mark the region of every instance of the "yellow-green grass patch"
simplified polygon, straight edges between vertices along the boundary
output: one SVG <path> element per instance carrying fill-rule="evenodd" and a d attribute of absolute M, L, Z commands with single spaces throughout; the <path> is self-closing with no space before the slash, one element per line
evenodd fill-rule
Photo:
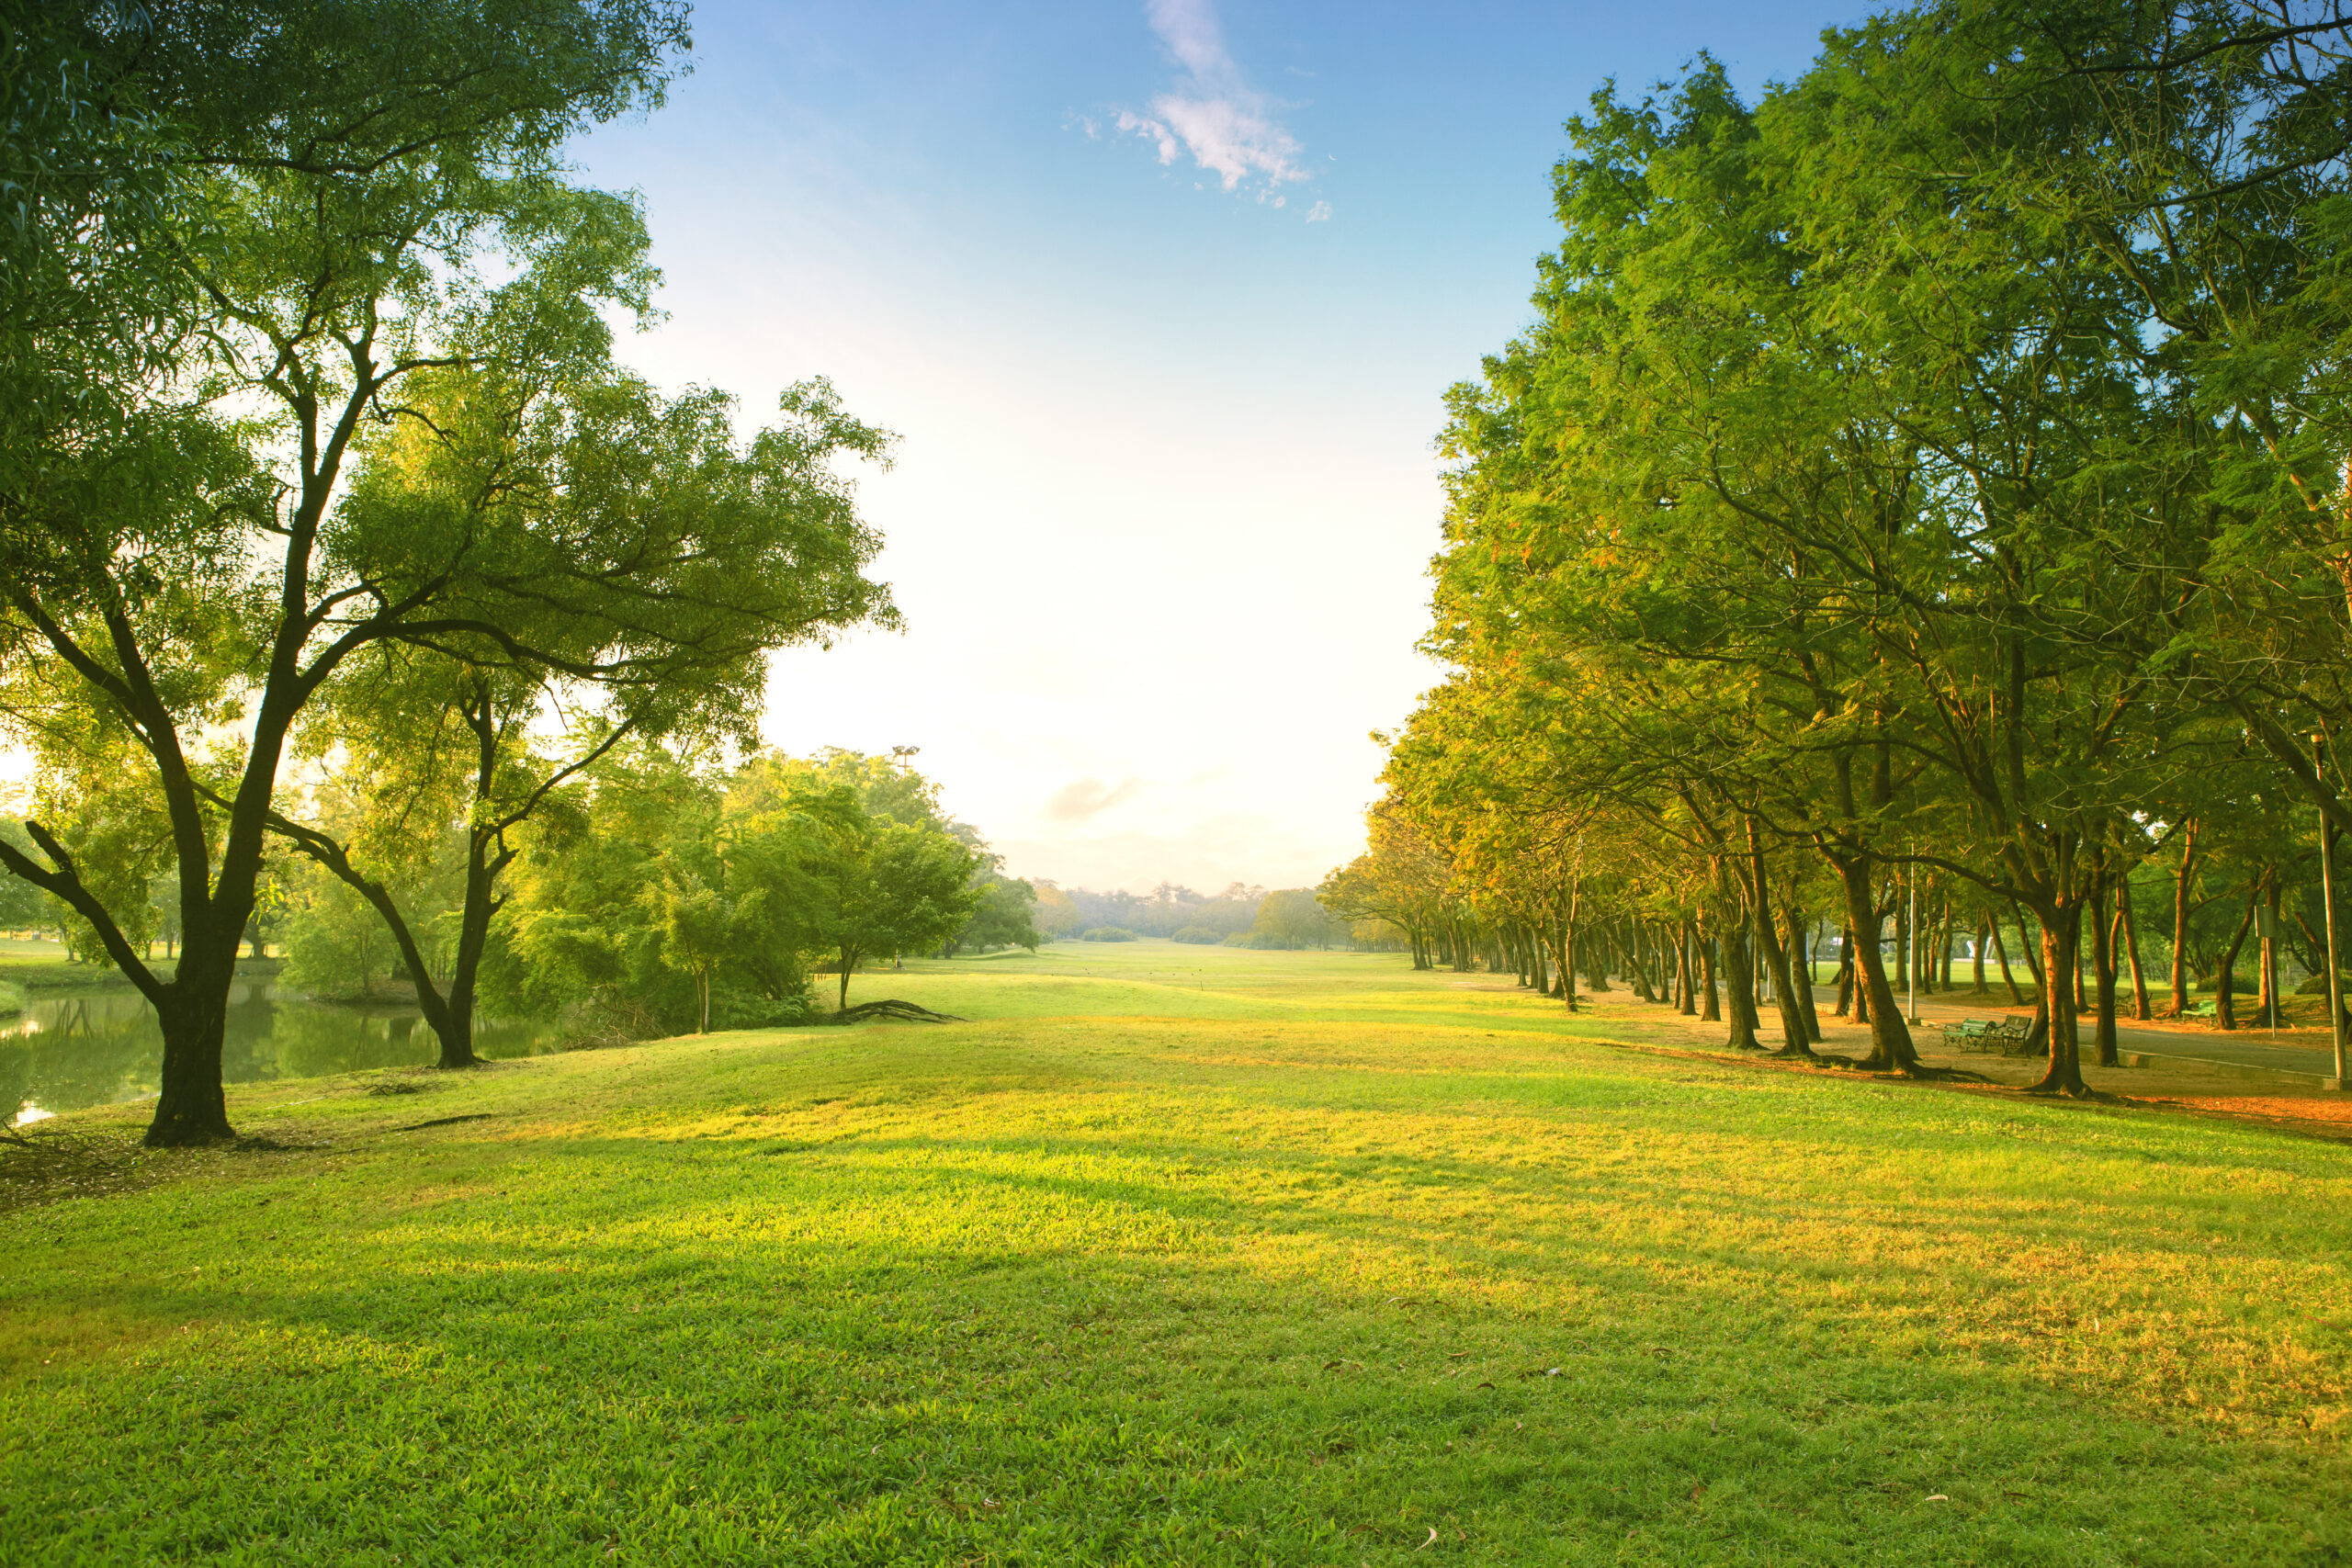
<path fill-rule="evenodd" d="M 2230 1563 L 2326 1562 L 2352 1551 L 2343 1448 L 2351 1187 L 2340 1147 L 2272 1132 L 2130 1110 L 2045 1105 L 1617 1050 L 1538 998 L 1412 972 L 1394 956 L 1261 953 L 1142 942 L 932 964 L 856 978 L 852 1000 L 902 995 L 972 1022 L 720 1035 L 506 1064 L 474 1075 L 357 1075 L 235 1091 L 239 1126 L 284 1147 L 149 1156 L 127 1191 L 23 1203 L 0 1217 L 0 1559 L 303 1562 Z M 138 1119 L 129 1109 L 58 1119 L 122 1157 Z"/>

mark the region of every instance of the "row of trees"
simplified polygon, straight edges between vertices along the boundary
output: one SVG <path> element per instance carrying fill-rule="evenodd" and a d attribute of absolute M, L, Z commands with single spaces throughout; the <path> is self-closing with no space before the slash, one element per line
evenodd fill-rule
<path fill-rule="evenodd" d="M 1115 931 L 1166 938 L 1183 943 L 1286 950 L 1346 946 L 1374 948 L 1396 942 L 1393 930 L 1376 921 L 1359 931 L 1353 921 L 1329 913 L 1314 889 L 1274 890 L 1235 881 L 1216 896 L 1206 896 L 1180 885 L 1162 883 L 1145 895 L 1121 890 L 1100 893 L 1040 882 L 1039 928 L 1049 937 L 1081 936 L 1093 931 Z"/>
<path fill-rule="evenodd" d="M 779 423 L 744 437 L 726 394 L 658 391 L 616 361 L 611 321 L 648 316 L 656 281 L 637 198 L 579 185 L 562 150 L 583 127 L 659 104 L 688 41 L 675 0 L 193 0 L 175 5 L 12 5 L 0 33 L 0 722 L 39 761 L 35 812 L 0 866 L 62 904 L 157 1009 L 164 1047 L 151 1145 L 199 1144 L 231 1135 L 221 1087 L 222 1014 L 271 856 L 300 853 L 384 918 L 413 975 L 432 973 L 394 887 L 458 828 L 451 984 L 424 1004 L 445 1041 L 460 1040 L 521 840 L 590 773 L 655 745 L 685 755 L 750 739 L 772 649 L 896 620 L 886 589 L 865 575 L 881 542 L 856 516 L 842 460 L 882 460 L 888 441 L 814 381 L 785 394 Z M 150 964 L 151 886 L 170 886 L 176 964 Z M 674 943 L 699 942 L 710 908 L 679 880 Z M 855 839 L 867 829 L 809 806 L 808 832 Z M 333 798 L 288 787 L 314 772 L 337 781 Z"/>
<path fill-rule="evenodd" d="M 1479 944 L 1552 981 L 1593 962 L 1686 998 L 1720 993 L 1733 1042 L 1750 1046 L 1769 1001 L 1791 1052 L 1817 1036 L 1798 970 L 1816 915 L 1845 930 L 1849 1010 L 1870 1021 L 1876 1064 L 1920 1070 L 1889 983 L 1883 934 L 1916 897 L 1934 921 L 2033 936 L 2018 957 L 2039 977 L 2092 975 L 2085 998 L 2110 1052 L 2119 970 L 2133 968 L 2133 887 L 2166 886 L 2178 1005 L 2199 942 L 2193 908 L 2219 898 L 2233 933 L 2208 954 L 2222 976 L 2266 908 L 2326 921 L 2318 862 L 2352 818 L 2334 748 L 2350 718 L 2352 200 L 2352 22 L 2338 5 L 2253 0 L 2019 6 L 1945 0 L 1833 32 L 1805 74 L 1746 103 L 1708 59 L 1649 96 L 1597 94 L 1555 176 L 1562 243 L 1540 265 L 1536 322 L 1451 395 L 1450 501 L 1428 649 L 1453 671 L 1396 738 L 1367 856 L 1326 885 L 1337 908 L 1396 919 L 1422 953 L 1457 958 Z M 2041 985 L 2047 1092 L 2082 1093 L 2075 985 Z"/>
<path fill-rule="evenodd" d="M 1100 893 L 1081 887 L 1063 888 L 1048 881 L 1041 884 L 1041 928 L 1053 936 L 1077 935 L 1089 929 L 1117 928 L 1153 937 L 1216 940 L 1250 929 L 1267 889 L 1235 882 L 1217 894 L 1203 894 L 1184 886 L 1163 882 L 1143 895 L 1121 889 Z"/>
<path fill-rule="evenodd" d="M 934 951 L 1036 943 L 1026 884 L 1004 877 L 975 831 L 942 814 L 934 784 L 888 759 L 834 750 L 809 761 L 763 753 L 729 769 L 697 767 L 649 741 L 616 750 L 544 807 L 494 891 L 494 919 L 481 942 L 469 941 L 463 825 L 443 827 L 437 854 L 411 852 L 403 877 L 383 873 L 371 884 L 380 897 L 353 897 L 348 881 L 314 866 L 285 896 L 297 910 L 284 924 L 290 981 L 317 992 L 353 992 L 397 967 L 440 1039 L 443 1066 L 470 1065 L 472 1005 L 477 998 L 500 1013 L 569 1019 L 580 1031 L 629 1035 L 803 1021 L 817 1009 L 810 976 L 820 963 L 837 976 L 835 1006 L 845 1006 L 849 977 L 866 962 Z M 371 973 L 368 947 L 398 959 Z"/>

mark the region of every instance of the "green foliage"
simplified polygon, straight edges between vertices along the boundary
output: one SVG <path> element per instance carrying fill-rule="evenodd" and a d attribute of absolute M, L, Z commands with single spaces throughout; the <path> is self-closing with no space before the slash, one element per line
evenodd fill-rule
<path fill-rule="evenodd" d="M 1284 949 L 1321 948 L 1349 941 L 1344 924 L 1333 922 L 1320 904 L 1314 889 L 1295 889 L 1268 893 L 1262 900 L 1250 934 L 1252 946 Z"/>
<path fill-rule="evenodd" d="M 1128 942 L 1139 940 L 1136 932 L 1116 927 L 1096 927 L 1080 933 L 1080 940 L 1090 942 Z"/>
<path fill-rule="evenodd" d="M 675 881 L 718 879 L 719 797 L 710 780 L 659 748 L 639 744 L 607 758 L 594 781 L 560 791 L 536 824 L 513 871 L 509 916 L 494 931 L 484 963 L 484 985 L 490 1005 L 536 1016 L 572 1018 L 586 1031 L 637 1036 L 692 1029 L 701 1015 L 701 987 L 687 968 L 664 963 L 662 932 L 647 890 Z"/>
<path fill-rule="evenodd" d="M 939 829 L 865 817 L 846 789 L 836 789 L 829 796 L 842 803 L 837 826 L 811 868 L 823 890 L 815 910 L 814 925 L 823 944 L 833 951 L 841 1006 L 844 1006 L 849 980 L 866 958 L 923 953 L 935 949 L 964 926 L 986 895 L 974 880 L 984 856 Z"/>
<path fill-rule="evenodd" d="M 764 751 L 748 761 L 729 784 L 736 809 L 753 812 L 786 808 L 795 795 L 806 796 L 837 789 L 847 790 L 863 816 L 911 828 L 930 829 L 977 844 L 975 830 L 944 816 L 939 785 L 896 757 L 873 756 L 838 748 L 827 748 L 813 757 L 802 759 Z"/>
<path fill-rule="evenodd" d="M 1220 943 L 1225 940 L 1225 934 L 1211 927 L 1193 925 L 1181 928 L 1170 934 L 1170 940 L 1179 942 L 1200 945 L 1211 945 Z"/>
<path fill-rule="evenodd" d="M 863 575 L 879 547 L 835 462 L 883 457 L 888 437 L 848 415 L 822 380 L 794 386 L 775 426 L 741 437 L 728 396 L 704 389 L 667 397 L 613 363 L 613 321 L 650 312 L 654 276 L 637 198 L 579 186 L 566 147 L 586 127 L 657 101 L 686 43 L 683 7 L 662 0 L 524 0 L 488 8 L 457 0 L 260 0 L 256 6 L 44 6 L 0 31 L 11 64 L 2 172 L 19 183 L 1 262 L 32 307 L 0 325 L 0 715 L 72 788 L 42 802 L 57 830 L 30 856 L 0 845 L 0 863 L 63 900 L 163 1012 L 166 1066 L 154 1129 L 159 1143 L 199 1143 L 227 1134 L 214 1029 L 256 900 L 267 833 L 292 839 L 366 894 L 396 874 L 400 832 L 365 829 L 358 862 L 275 816 L 288 747 L 433 761 L 452 705 L 496 708 L 508 768 L 459 768 L 466 788 L 399 769 L 428 842 L 459 822 L 474 836 L 451 1001 L 461 1016 L 513 829 L 568 761 L 519 756 L 535 728 L 640 733 L 683 744 L 750 735 L 773 649 L 896 618 L 885 589 Z M 152 856 L 175 870 L 181 963 L 168 978 L 143 964 Z M 373 655 L 404 668 L 389 685 L 359 668 Z M 107 809 L 120 790 L 141 803 L 128 818 Z"/>
<path fill-rule="evenodd" d="M 994 891 L 1007 923 L 1024 908 L 1023 885 L 979 875 L 986 855 L 929 818 L 910 822 L 868 812 L 856 779 L 823 784 L 824 771 L 766 756 L 725 775 L 698 769 L 658 746 L 628 743 L 553 798 L 512 874 L 515 905 L 486 964 L 494 1003 L 539 1014 L 571 1013 L 589 1031 L 631 1034 L 800 1020 L 810 1014 L 809 978 L 820 958 L 829 959 L 842 986 L 865 961 L 935 951 L 972 925 Z M 916 776 L 910 784 L 877 779 L 902 802 L 933 798 L 933 785 Z"/>
<path fill-rule="evenodd" d="M 1063 889 L 1079 919 L 1069 929 L 1074 932 L 1099 926 L 1116 926 L 1153 937 L 1168 937 L 1185 926 L 1204 926 L 1224 933 L 1247 928 L 1254 918 L 1264 889 L 1236 882 L 1216 895 L 1207 895 L 1180 885 L 1162 883 L 1143 895 L 1119 889 L 1103 894 L 1082 888 Z"/>
<path fill-rule="evenodd" d="M 1920 894 L 1928 920 L 2030 917 L 2045 966 L 2068 974 L 2087 945 L 2110 1027 L 2115 889 L 2199 827 L 2209 851 L 2181 946 L 2231 945 L 2209 928 L 2308 862 L 2314 809 L 2352 823 L 2309 759 L 2310 733 L 2350 722 L 2340 471 L 2352 439 L 2352 296 L 2343 288 L 2346 158 L 2346 17 L 2313 12 L 2290 45 L 2230 6 L 1989 6 L 1949 3 L 1828 32 L 1813 68 L 1747 104 L 1709 56 L 1648 95 L 1595 94 L 1554 175 L 1559 244 L 1537 267 L 1536 321 L 1449 396 L 1449 510 L 1426 649 L 1452 671 L 1392 744 L 1374 853 L 1326 882 L 1330 907 L 1533 978 L 1719 959 L 1731 1042 L 1758 1044 L 1758 974 L 1779 998 L 1783 1049 L 1803 1055 L 1815 1031 L 1788 978 L 1797 934 L 1824 920 L 1852 929 L 1878 1066 L 1920 1071 L 1880 958 L 1881 932 Z M 2071 987 L 2051 992 L 2047 1092 L 2083 1094 Z"/>
<path fill-rule="evenodd" d="M 1037 892 L 1029 883 L 990 873 L 982 877 L 980 900 L 964 928 L 944 944 L 943 956 L 950 956 L 965 949 L 985 952 L 1016 945 L 1035 952 L 1043 939 L 1035 923 L 1034 911 L 1037 902 Z"/>
<path fill-rule="evenodd" d="M 51 897 L 33 885 L 19 878 L 0 874 L 0 931 L 18 931 L 55 929 L 61 911 Z M 0 838 L 21 854 L 30 854 L 35 848 L 21 826 L 14 820 L 0 819 Z"/>
<path fill-rule="evenodd" d="M 1069 895 L 1054 883 L 1041 879 L 1032 883 L 1037 899 L 1034 921 L 1041 935 L 1048 941 L 1075 936 L 1087 927 L 1084 916 Z"/>
<path fill-rule="evenodd" d="M 362 999 L 371 995 L 382 982 L 401 971 L 401 957 L 379 915 L 357 893 L 334 880 L 313 878 L 299 912 L 288 924 L 286 962 L 280 973 L 285 984 L 318 998 L 332 1000 Z"/>

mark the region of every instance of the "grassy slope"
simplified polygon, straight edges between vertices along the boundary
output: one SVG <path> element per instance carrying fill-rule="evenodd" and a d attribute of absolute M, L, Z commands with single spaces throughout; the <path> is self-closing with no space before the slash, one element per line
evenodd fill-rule
<path fill-rule="evenodd" d="M 1152 944 L 916 966 L 856 985 L 973 1016 L 973 1024 L 732 1035 L 537 1060 L 462 1077 L 367 1075 L 238 1091 L 240 1125 L 308 1149 L 154 1156 L 135 1190 L 0 1213 L 0 1561 L 187 1556 L 242 1562 L 1422 1562 L 2238 1563 L 2342 1561 L 2352 1549 L 2344 1430 L 2352 1193 L 2343 1148 L 2221 1123 L 1817 1077 L 1606 1048 L 1538 1000 L 1368 957 L 1248 953 Z M 86 1134 L 133 1126 L 121 1111 L 62 1119 Z"/>

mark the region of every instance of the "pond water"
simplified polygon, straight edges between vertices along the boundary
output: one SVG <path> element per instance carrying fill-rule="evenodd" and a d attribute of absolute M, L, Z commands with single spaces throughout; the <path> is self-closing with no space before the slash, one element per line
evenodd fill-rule
<path fill-rule="evenodd" d="M 128 985 L 84 991 L 37 993 L 24 1013 L 0 1021 L 0 1118 L 22 1122 L 63 1111 L 153 1097 L 158 1091 L 162 1044 L 155 1015 L 144 998 Z M 414 1009 L 333 1006 L 313 1002 L 265 978 L 236 981 L 231 992 L 223 1060 L 224 1079 L 234 1084 L 431 1063 L 438 1058 L 437 1040 Z M 532 1055 L 551 1049 L 559 1034 L 553 1025 L 477 1021 L 475 1046 L 480 1054 L 496 1058 Z"/>

